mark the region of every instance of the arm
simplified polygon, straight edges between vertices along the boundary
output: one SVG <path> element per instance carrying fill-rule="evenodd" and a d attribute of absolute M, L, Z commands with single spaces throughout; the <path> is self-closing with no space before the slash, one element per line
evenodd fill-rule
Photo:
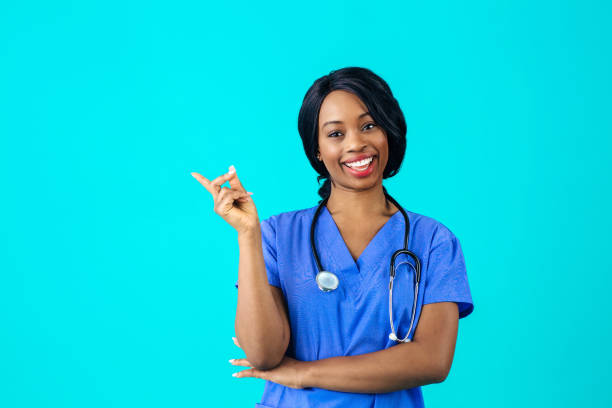
<path fill-rule="evenodd" d="M 441 302 L 428 304 L 423 306 L 417 328 L 412 342 L 399 344 L 387 349 L 355 356 L 342 356 L 307 362 L 303 362 L 302 386 L 357 393 L 385 393 L 444 381 L 450 370 L 453 358 L 458 328 L 458 308 L 455 302 Z"/>
<path fill-rule="evenodd" d="M 269 369 L 279 364 L 282 360 L 288 346 L 290 334 L 289 324 L 281 290 L 269 284 L 266 272 L 262 246 L 261 225 L 257 224 L 256 228 L 245 232 L 239 232 L 238 237 L 240 254 L 239 258 L 238 297 L 235 324 L 235 332 L 245 354 L 254 367 L 261 369 Z"/>

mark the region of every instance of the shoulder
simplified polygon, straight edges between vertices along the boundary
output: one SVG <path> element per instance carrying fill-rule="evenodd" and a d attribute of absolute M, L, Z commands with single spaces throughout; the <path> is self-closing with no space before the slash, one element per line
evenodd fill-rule
<path fill-rule="evenodd" d="M 301 236 L 303 234 L 307 234 L 310 230 L 311 221 L 317 206 L 308 208 L 288 211 L 278 213 L 274 213 L 266 218 L 261 220 L 260 223 L 263 239 L 268 241 L 278 243 L 289 237 Z"/>
<path fill-rule="evenodd" d="M 434 217 L 406 210 L 408 216 L 411 224 L 411 234 L 420 239 L 426 247 L 433 248 L 441 243 L 448 241 L 457 239 L 455 235 L 449 227 Z"/>
<path fill-rule="evenodd" d="M 271 215 L 261 221 L 262 227 L 271 228 L 275 230 L 284 228 L 285 227 L 292 227 L 294 230 L 298 225 L 310 222 L 317 206 L 307 208 L 277 213 Z"/>

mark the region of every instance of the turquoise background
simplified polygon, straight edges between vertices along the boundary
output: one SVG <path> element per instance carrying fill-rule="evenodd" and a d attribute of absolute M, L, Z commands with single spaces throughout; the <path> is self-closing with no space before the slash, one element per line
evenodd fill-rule
<path fill-rule="evenodd" d="M 11 2 L 0 5 L 0 169 L 2 176 L 0 294 L 0 407 L 249 407 L 261 399 L 263 380 L 233 378 L 228 359 L 244 355 L 233 345 L 238 249 L 235 230 L 214 213 L 211 195 L 189 174 L 192 170 L 214 179 L 234 163 L 244 185 L 251 191 L 261 217 L 316 205 L 317 177 L 305 157 L 297 129 L 297 115 L 305 92 L 315 79 L 343 66 L 365 66 L 387 80 L 404 112 L 408 127 L 408 151 L 401 172 L 384 184 L 406 209 L 436 218 L 458 235 L 465 255 L 475 312 L 461 321 L 453 368 L 445 382 L 423 387 L 427 407 L 610 407 L 611 322 L 609 302 L 612 266 L 610 256 L 611 207 L 611 7 L 605 1 L 420 2 L 384 4 L 367 2 L 231 3 L 121 1 L 53 2 Z"/>

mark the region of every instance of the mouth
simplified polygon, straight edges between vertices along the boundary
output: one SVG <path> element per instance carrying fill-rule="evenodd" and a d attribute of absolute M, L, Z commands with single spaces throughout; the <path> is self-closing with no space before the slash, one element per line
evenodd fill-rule
<path fill-rule="evenodd" d="M 367 158 L 358 161 L 341 163 L 348 171 L 351 174 L 358 177 L 363 177 L 367 176 L 372 173 L 374 167 L 374 163 L 377 157 L 378 156 L 374 155 Z"/>

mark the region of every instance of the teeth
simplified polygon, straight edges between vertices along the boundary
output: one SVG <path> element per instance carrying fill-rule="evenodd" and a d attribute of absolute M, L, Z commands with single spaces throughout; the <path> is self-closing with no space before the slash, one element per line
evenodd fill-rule
<path fill-rule="evenodd" d="M 373 156 L 366 159 L 360 161 L 348 163 L 344 163 L 348 166 L 352 168 L 359 167 L 367 166 L 373 160 Z"/>

